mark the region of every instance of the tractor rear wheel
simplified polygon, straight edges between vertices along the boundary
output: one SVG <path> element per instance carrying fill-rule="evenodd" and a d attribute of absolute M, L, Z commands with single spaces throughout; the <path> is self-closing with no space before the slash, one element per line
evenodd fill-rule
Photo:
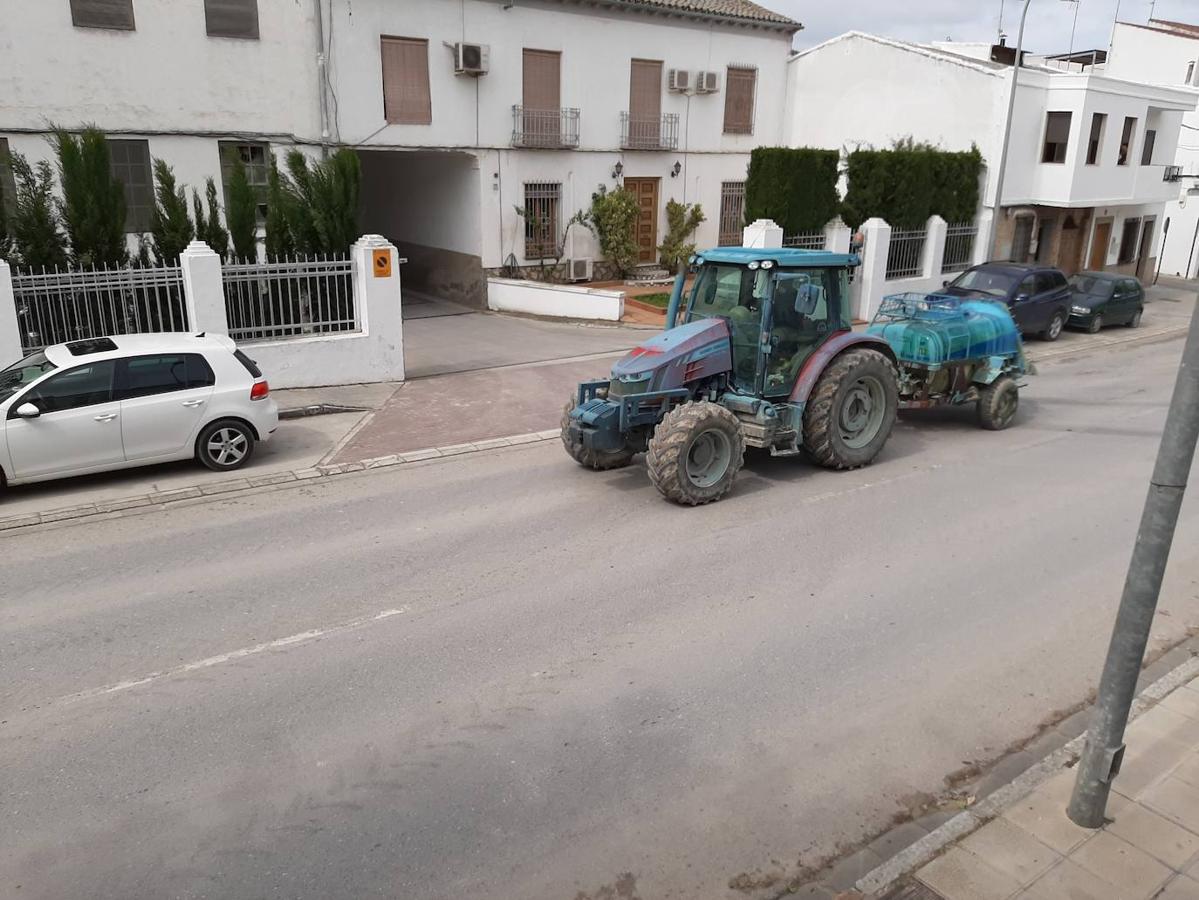
<path fill-rule="evenodd" d="M 810 457 L 824 467 L 845 470 L 867 465 L 872 462 L 885 444 L 893 428 L 898 409 L 898 384 L 894 366 L 886 356 L 874 350 L 859 349 L 849 351 L 836 358 L 822 374 L 806 405 L 803 418 L 804 447 Z"/>
<path fill-rule="evenodd" d="M 600 451 L 586 448 L 583 444 L 572 441 L 569 426 L 571 413 L 576 406 L 576 400 L 572 397 L 565 406 L 561 422 L 561 440 L 568 454 L 580 465 L 596 471 L 611 470 L 629 465 L 635 455 L 633 451 L 624 448 L 612 451 Z"/>
<path fill-rule="evenodd" d="M 1014 419 L 1018 409 L 1019 397 L 1018 386 L 1013 379 L 1006 375 L 998 377 L 992 384 L 979 388 L 979 398 L 977 404 L 978 418 L 980 426 L 988 430 L 1002 430 L 1008 427 Z"/>
<path fill-rule="evenodd" d="M 695 506 L 719 500 L 729 492 L 744 460 L 744 439 L 738 418 L 725 407 L 708 401 L 687 402 L 670 411 L 656 427 L 648 447 L 647 468 L 651 481 L 664 497 L 679 504 Z"/>

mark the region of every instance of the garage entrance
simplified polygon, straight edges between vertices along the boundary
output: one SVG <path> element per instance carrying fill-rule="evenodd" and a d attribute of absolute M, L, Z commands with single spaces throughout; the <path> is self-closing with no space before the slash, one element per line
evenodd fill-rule
<path fill-rule="evenodd" d="M 462 307 L 483 310 L 486 306 L 486 282 L 481 265 L 480 187 L 477 157 L 470 153 L 443 151 L 359 150 L 362 169 L 362 225 L 365 233 L 381 234 L 397 245 L 400 255 L 408 260 L 402 270 L 405 317 L 446 314 Z"/>

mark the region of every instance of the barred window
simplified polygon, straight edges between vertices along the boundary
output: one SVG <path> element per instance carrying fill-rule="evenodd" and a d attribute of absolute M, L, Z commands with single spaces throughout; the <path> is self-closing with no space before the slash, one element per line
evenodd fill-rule
<path fill-rule="evenodd" d="M 552 258 L 556 256 L 559 237 L 561 183 L 538 182 L 525 184 L 524 220 L 525 224 L 525 247 L 524 258 L 529 259 Z"/>
<path fill-rule="evenodd" d="M 269 144 L 260 142 L 243 142 L 221 141 L 219 147 L 225 204 L 228 209 L 229 199 L 228 187 L 236 159 L 240 159 L 245 169 L 247 180 L 254 192 L 258 201 L 258 219 L 260 224 L 265 223 L 271 157 Z"/>
<path fill-rule="evenodd" d="M 722 246 L 742 246 L 744 226 L 745 181 L 723 182 L 721 188 L 721 199 L 718 243 Z"/>
<path fill-rule="evenodd" d="M 149 148 L 147 140 L 109 139 L 107 143 L 109 149 L 113 176 L 123 185 L 126 209 L 126 231 L 132 233 L 144 233 L 150 231 L 154 204 L 154 189 Z"/>
<path fill-rule="evenodd" d="M 16 200 L 16 192 L 15 181 L 10 160 L 10 148 L 7 138 L 0 137 L 0 191 L 3 195 L 4 210 L 10 217 L 15 210 Z"/>

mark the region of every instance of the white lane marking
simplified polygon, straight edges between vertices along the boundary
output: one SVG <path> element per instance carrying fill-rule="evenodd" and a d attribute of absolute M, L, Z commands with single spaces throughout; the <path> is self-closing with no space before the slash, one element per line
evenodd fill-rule
<path fill-rule="evenodd" d="M 304 644 L 326 636 L 355 629 L 408 612 L 407 606 L 396 609 L 388 609 L 373 615 L 358 618 L 324 629 L 315 629 L 221 654 L 148 674 L 142 677 L 70 694 L 53 701 L 48 705 L 76 702 L 116 693 L 167 678 L 217 666 L 269 651 Z"/>

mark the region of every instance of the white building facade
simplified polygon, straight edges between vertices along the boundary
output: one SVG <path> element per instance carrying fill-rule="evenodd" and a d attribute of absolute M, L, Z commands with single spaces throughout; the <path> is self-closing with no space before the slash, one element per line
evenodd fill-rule
<path fill-rule="evenodd" d="M 993 227 L 998 231 L 997 258 L 1050 263 L 1069 273 L 1085 269 L 1110 269 L 1153 277 L 1166 200 L 1176 197 L 1178 186 L 1163 180 L 1177 145 L 1183 114 L 1195 108 L 1195 97 L 1185 89 L 1128 82 L 1091 69 L 1059 70 L 1030 57 L 1020 70 L 1002 200 L 996 198 L 996 172 L 1013 67 L 990 59 L 990 49 L 975 45 L 920 45 L 853 32 L 797 54 L 790 62 L 785 138 L 790 145 L 852 150 L 858 147 L 886 148 L 904 137 L 954 151 L 978 146 L 986 165 L 980 192 L 979 241 L 988 241 Z"/>
<path fill-rule="evenodd" d="M 181 183 L 200 188 L 209 175 L 221 182 L 234 154 L 246 164 L 251 183 L 265 189 L 268 157 L 298 147 L 311 156 L 342 145 L 358 149 L 363 166 L 363 230 L 389 237 L 407 258 L 405 282 L 447 298 L 483 306 L 486 273 L 542 267 L 561 252 L 563 260 L 599 260 L 599 247 L 588 229 L 565 227 L 574 212 L 587 209 L 597 188 L 624 186 L 636 192 L 643 210 L 637 228 L 641 262 L 653 263 L 666 230 L 666 201 L 702 204 L 707 217 L 694 238 L 703 246 L 740 233 L 742 185 L 752 147 L 782 143 L 782 105 L 791 40 L 800 25 L 745 0 L 519 0 L 288 0 L 42 0 L 8 12 L 22 23 L 20 40 L 9 34 L 0 61 L 0 145 L 34 160 L 51 157 L 47 126 L 97 125 L 110 138 L 117 175 L 126 183 L 129 231 L 146 232 L 152 207 L 150 161 L 160 157 L 173 167 Z"/>
<path fill-rule="evenodd" d="M 1120 23 L 1115 27 L 1107 70 L 1114 77 L 1189 89 L 1199 98 L 1199 26 L 1160 20 L 1150 19 L 1147 24 Z M 1172 196 L 1166 206 L 1165 215 L 1169 224 L 1161 252 L 1161 272 L 1182 277 L 1199 277 L 1199 128 L 1199 111 L 1192 110 L 1183 116 L 1181 135 L 1173 161 L 1180 168 Z"/>

